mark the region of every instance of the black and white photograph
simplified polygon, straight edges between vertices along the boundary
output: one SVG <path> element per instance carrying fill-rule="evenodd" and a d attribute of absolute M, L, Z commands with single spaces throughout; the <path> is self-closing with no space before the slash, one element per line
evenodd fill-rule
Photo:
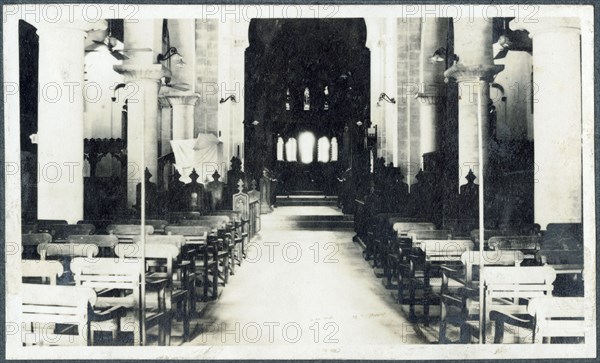
<path fill-rule="evenodd" d="M 246 359 L 393 360 L 596 358 L 596 226 L 594 5 L 472 4 L 175 4 L 92 4 L 3 4 L 3 146 L 5 334 L 6 359 L 192 359 L 197 360 Z"/>

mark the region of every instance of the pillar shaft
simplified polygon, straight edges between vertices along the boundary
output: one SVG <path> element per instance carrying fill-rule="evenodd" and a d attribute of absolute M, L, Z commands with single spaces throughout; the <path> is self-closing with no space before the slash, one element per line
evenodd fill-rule
<path fill-rule="evenodd" d="M 84 40 L 87 30 L 100 29 L 106 26 L 105 22 L 92 23 L 82 22 L 78 24 L 72 22 L 68 24 L 37 24 L 39 39 L 39 88 L 40 94 L 38 106 L 38 218 L 65 220 L 70 223 L 75 223 L 84 217 L 83 159 L 84 155 L 83 143 L 84 135 L 83 115 L 84 111 L 83 89 L 84 81 Z"/>
<path fill-rule="evenodd" d="M 448 19 L 427 18 L 423 18 L 421 28 L 421 45 L 419 83 L 419 92 L 418 96 L 419 100 L 420 124 L 420 152 L 421 156 L 426 153 L 438 151 L 438 127 L 443 118 L 443 104 L 444 76 L 443 74 L 445 62 L 431 62 L 430 58 L 438 48 L 446 46 L 447 38 L 447 27 Z"/>
<path fill-rule="evenodd" d="M 196 94 L 191 94 L 187 95 L 168 95 L 167 97 L 173 109 L 172 120 L 173 140 L 178 140 L 195 138 L 194 132 L 194 107 L 200 96 Z"/>
<path fill-rule="evenodd" d="M 146 167 L 152 175 L 151 182 L 157 182 L 158 146 L 158 94 L 161 77 L 170 75 L 170 71 L 160 64 L 151 64 L 149 65 L 123 65 L 113 67 L 116 71 L 125 75 L 125 82 L 131 85 L 136 91 L 128 101 L 127 148 L 128 167 L 127 198 L 128 206 L 133 206 L 136 202 L 136 186 L 142 179 Z"/>
<path fill-rule="evenodd" d="M 494 65 L 492 55 L 492 22 L 482 18 L 456 22 L 454 26 L 454 34 L 455 52 L 459 58 L 459 62 L 455 64 L 443 74 L 447 76 L 453 78 L 458 82 L 459 88 L 459 177 L 458 186 L 468 183 L 465 177 L 471 169 L 479 181 L 482 176 L 479 172 L 479 164 L 481 163 L 486 175 L 488 142 L 487 137 L 488 120 L 489 84 L 492 80 L 493 76 L 505 67 L 501 65 Z M 483 159 L 480 161 L 479 147 L 479 127 L 481 122 Z"/>
<path fill-rule="evenodd" d="M 545 229 L 548 223 L 582 223 L 582 156 L 581 143 L 582 123 L 581 104 L 580 41 L 579 24 L 576 19 L 540 19 L 539 23 L 527 28 L 533 41 L 533 71 L 536 90 L 534 105 L 534 157 L 535 161 L 534 206 L 535 222 Z"/>

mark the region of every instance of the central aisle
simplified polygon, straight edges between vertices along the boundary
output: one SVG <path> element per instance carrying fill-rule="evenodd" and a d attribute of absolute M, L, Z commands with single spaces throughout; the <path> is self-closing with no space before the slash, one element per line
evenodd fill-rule
<path fill-rule="evenodd" d="M 284 215 L 294 215 L 294 208 L 301 215 L 311 208 L 315 214 L 342 215 L 335 208 L 321 207 L 280 207 L 272 214 L 263 216 L 262 230 L 248 248 L 248 255 L 224 289 L 220 298 L 208 307 L 196 330 L 203 332 L 187 345 L 260 345 L 264 344 L 283 345 L 309 345 L 344 346 L 378 344 L 392 345 L 426 343 L 416 335 L 411 323 L 406 320 L 390 294 L 374 276 L 372 269 L 362 257 L 360 247 L 352 241 L 353 232 L 349 230 L 296 230 L 278 227 Z"/>

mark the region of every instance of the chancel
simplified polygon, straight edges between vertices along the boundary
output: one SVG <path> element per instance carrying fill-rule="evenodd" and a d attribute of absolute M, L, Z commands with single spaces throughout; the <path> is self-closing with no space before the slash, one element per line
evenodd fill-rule
<path fill-rule="evenodd" d="M 596 242 L 584 239 L 582 132 L 581 22 L 579 18 L 539 18 L 535 23 L 507 17 L 469 19 L 398 17 L 255 18 L 244 21 L 187 18 L 101 19 L 95 22 L 19 22 L 21 239 L 23 323 L 32 331 L 23 335 L 22 345 L 158 345 L 187 346 L 289 344 L 286 334 L 234 337 L 237 323 L 295 322 L 305 333 L 293 343 L 312 345 L 314 325 L 335 344 L 354 346 L 422 344 L 589 343 L 584 318 L 584 247 Z M 48 85 L 70 83 L 78 90 L 98 89 L 97 97 L 49 98 Z M 39 323 L 52 323 L 53 340 L 34 339 Z"/>

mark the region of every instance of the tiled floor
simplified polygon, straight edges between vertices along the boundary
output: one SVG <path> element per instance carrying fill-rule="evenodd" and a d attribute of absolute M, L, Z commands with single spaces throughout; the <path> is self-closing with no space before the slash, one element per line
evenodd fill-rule
<path fill-rule="evenodd" d="M 195 333 L 192 341 L 185 344 L 193 346 L 208 345 L 222 346 L 227 345 L 316 345 L 330 348 L 336 345 L 344 346 L 378 344 L 404 344 L 427 343 L 415 333 L 413 327 L 378 279 L 374 277 L 372 269 L 361 255 L 361 248 L 352 241 L 353 232 L 348 231 L 304 230 L 276 230 L 265 222 L 265 227 L 249 247 L 248 257 L 224 289 L 220 298 L 206 308 L 203 318 L 194 322 Z M 272 216 L 322 213 L 327 215 L 342 214 L 334 208 L 324 207 L 286 207 L 276 209 Z"/>

